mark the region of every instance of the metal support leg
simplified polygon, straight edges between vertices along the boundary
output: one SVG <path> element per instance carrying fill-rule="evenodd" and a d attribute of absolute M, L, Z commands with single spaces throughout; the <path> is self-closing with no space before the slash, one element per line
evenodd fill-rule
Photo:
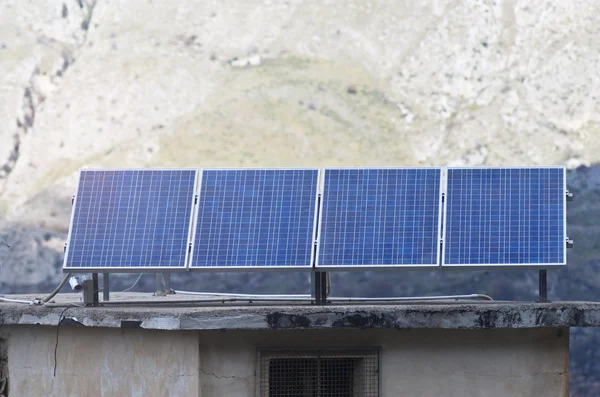
<path fill-rule="evenodd" d="M 165 294 L 171 294 L 171 282 L 170 273 L 167 272 L 162 274 L 163 276 L 164 286 L 163 284 Z"/>
<path fill-rule="evenodd" d="M 170 278 L 170 273 L 157 273 L 156 276 L 155 287 L 156 285 L 155 294 L 157 296 L 164 296 L 171 293 Z"/>
<path fill-rule="evenodd" d="M 320 284 L 319 286 L 321 298 L 321 304 L 326 304 L 327 302 L 327 273 L 325 272 L 320 272 L 322 273 L 318 273 L 321 275 L 320 280 Z"/>
<path fill-rule="evenodd" d="M 109 301 L 110 293 L 110 284 L 109 273 L 103 273 L 103 301 Z"/>
<path fill-rule="evenodd" d="M 315 300 L 315 304 L 322 305 L 326 304 L 327 298 L 327 272 L 313 272 L 313 281 L 312 285 L 313 289 L 312 295 Z"/>
<path fill-rule="evenodd" d="M 544 268 L 543 270 L 539 270 L 539 302 L 548 302 L 547 295 L 547 272 Z"/>
<path fill-rule="evenodd" d="M 99 282 L 98 273 L 93 273 L 92 276 L 93 296 L 92 306 L 99 306 L 99 293 L 98 295 L 99 289 Z"/>
<path fill-rule="evenodd" d="M 162 274 L 160 273 L 156 273 L 155 278 L 155 296 L 164 296 L 165 294 L 163 290 L 162 281 Z"/>
<path fill-rule="evenodd" d="M 85 279 L 82 284 L 83 284 L 82 291 L 83 289 L 83 300 L 85 305 L 88 306 L 93 306 L 94 302 L 94 284 L 92 279 Z"/>

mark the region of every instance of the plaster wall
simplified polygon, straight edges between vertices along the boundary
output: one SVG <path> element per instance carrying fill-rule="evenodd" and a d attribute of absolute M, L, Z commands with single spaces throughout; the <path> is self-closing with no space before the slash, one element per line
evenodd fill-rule
<path fill-rule="evenodd" d="M 157 396 L 199 396 L 199 382 L 197 369 L 198 355 L 197 332 L 178 332 L 174 333 L 128 329 L 117 329 L 61 327 L 59 333 L 56 373 L 54 377 L 54 355 L 57 331 L 56 327 L 32 326 L 13 326 L 1 329 L 8 344 L 8 357 L 10 397 L 62 396 L 67 397 L 118 396 L 152 397 Z"/>
<path fill-rule="evenodd" d="M 381 396 L 514 397 L 538 395 L 568 397 L 568 356 L 569 340 L 568 329 L 443 330 L 437 329 L 415 330 L 317 330 L 172 332 L 125 329 L 60 328 L 57 374 L 53 376 L 56 328 L 37 326 L 4 326 L 1 333 L 8 344 L 8 362 L 10 373 L 10 396 L 155 396 L 248 397 L 256 395 L 256 347 L 340 347 L 381 346 Z"/>
<path fill-rule="evenodd" d="M 332 347 L 381 346 L 381 384 L 382 396 L 506 397 L 544 396 L 568 397 L 568 356 L 569 340 L 568 329 L 554 329 L 544 328 L 515 330 L 442 330 L 436 329 L 414 330 L 331 330 L 258 332 L 207 332 L 200 335 L 201 379 L 202 397 L 231 396 L 239 397 L 254 396 L 256 385 L 255 369 L 257 347 Z"/>

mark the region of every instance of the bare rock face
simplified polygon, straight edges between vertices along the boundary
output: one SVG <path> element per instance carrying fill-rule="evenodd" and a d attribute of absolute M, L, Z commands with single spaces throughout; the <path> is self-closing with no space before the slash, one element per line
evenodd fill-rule
<path fill-rule="evenodd" d="M 2 230 L 48 230 L 64 236 L 69 222 L 71 200 L 80 167 L 408 165 L 448 165 L 568 164 L 574 167 L 597 162 L 600 145 L 600 3 L 596 0 L 556 1 L 499 0 L 491 3 L 472 0 L 400 1 L 188 1 L 157 0 L 146 2 L 85 0 L 30 2 L 9 1 L 0 3 L 0 216 Z M 11 261 L 2 271 L 19 269 L 19 261 Z M 56 266 L 45 259 L 39 266 Z"/>

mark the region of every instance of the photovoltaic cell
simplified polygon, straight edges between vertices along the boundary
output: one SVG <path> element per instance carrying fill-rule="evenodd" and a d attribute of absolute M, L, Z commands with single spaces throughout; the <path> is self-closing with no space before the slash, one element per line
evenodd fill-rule
<path fill-rule="evenodd" d="M 75 200 L 64 268 L 69 271 L 78 270 L 90 271 L 95 270 L 125 271 L 129 269 L 165 269 L 172 270 L 185 268 L 191 227 L 194 193 L 197 170 L 82 170 Z"/>
<path fill-rule="evenodd" d="M 198 208 L 197 221 L 191 265 L 191 269 L 276 268 L 311 268 L 316 214 L 319 171 L 315 169 L 303 170 L 258 169 L 254 170 L 203 170 Z"/>
<path fill-rule="evenodd" d="M 565 202 L 566 198 L 565 171 L 563 167 L 534 168 L 490 168 L 472 169 L 452 168 L 448 169 L 444 235 L 444 265 L 533 265 L 558 265 L 566 263 L 565 246 Z"/>
<path fill-rule="evenodd" d="M 366 267 L 439 265 L 439 254 L 441 198 L 441 170 L 434 168 L 392 169 L 325 169 L 317 267 L 348 267 L 355 268 Z"/>

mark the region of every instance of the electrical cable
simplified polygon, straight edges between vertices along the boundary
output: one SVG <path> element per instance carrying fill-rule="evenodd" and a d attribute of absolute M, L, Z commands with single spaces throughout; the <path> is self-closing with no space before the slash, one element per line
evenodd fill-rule
<path fill-rule="evenodd" d="M 120 292 L 127 292 L 134 288 L 140 280 L 144 273 L 141 273 L 138 277 L 137 279 L 132 286 Z"/>
<path fill-rule="evenodd" d="M 44 307 L 53 308 L 57 308 L 74 307 L 87 308 L 86 304 L 78 302 L 66 302 L 62 303 L 47 303 L 43 305 Z"/>
<path fill-rule="evenodd" d="M 19 303 L 31 305 L 37 303 L 34 301 L 22 300 L 18 299 L 2 298 L 0 298 L 1 303 L 2 302 L 13 303 Z"/>
<path fill-rule="evenodd" d="M 55 295 L 59 293 L 62 288 L 66 283 L 71 276 L 71 273 L 67 273 L 63 278 L 62 280 L 56 288 L 51 294 L 41 301 L 42 305 L 50 301 Z"/>
<path fill-rule="evenodd" d="M 213 296 L 213 298 L 203 299 L 198 299 L 176 300 L 172 299 L 158 300 L 138 300 L 106 301 L 100 303 L 100 305 L 106 307 L 110 306 L 133 305 L 141 306 L 164 305 L 198 305 L 214 303 L 244 302 L 248 303 L 257 302 L 286 302 L 291 303 L 314 302 L 313 298 L 307 295 L 267 296 L 248 295 L 244 297 L 231 294 L 222 294 L 224 297 L 218 298 L 216 294 L 184 291 L 174 291 L 177 293 L 207 296 Z M 467 295 L 429 296 L 413 297 L 377 297 L 373 298 L 365 297 L 331 297 L 327 300 L 332 303 L 350 303 L 399 302 L 442 300 L 477 299 L 481 299 L 493 301 L 493 298 L 484 294 L 469 294 Z M 67 305 L 78 305 L 72 301 L 59 304 L 47 304 L 44 306 L 53 307 L 64 307 Z"/>
<path fill-rule="evenodd" d="M 157 305 L 188 305 L 212 303 L 241 302 L 313 302 L 314 298 L 300 297 L 261 297 L 257 296 L 251 297 L 237 297 L 227 296 L 222 298 L 218 298 L 187 300 L 175 300 L 171 299 L 159 300 L 134 300 L 112 301 L 100 302 L 101 306 L 140 305 L 146 306 Z M 489 296 L 481 294 L 470 294 L 468 295 L 428 296 L 418 297 L 399 297 L 375 298 L 337 297 L 328 298 L 329 301 L 338 303 L 349 302 L 374 302 L 415 301 L 463 299 L 480 299 L 493 300 Z M 60 305 L 52 305 L 57 308 Z"/>
<path fill-rule="evenodd" d="M 285 294 L 279 295 L 281 294 L 240 294 L 236 293 L 200 292 L 189 291 L 175 290 L 171 290 L 176 294 L 188 295 L 207 296 L 215 297 L 216 296 L 236 297 L 243 298 L 250 298 L 254 297 L 261 298 L 309 298 L 312 296 L 309 294 L 291 294 L 289 295 Z"/>
<path fill-rule="evenodd" d="M 224 297 L 222 298 L 175 300 L 171 299 L 159 300 L 125 300 L 117 301 L 113 300 L 100 302 L 101 307 L 102 306 L 139 305 L 147 306 L 152 305 L 179 305 L 183 304 L 187 305 L 211 303 L 240 302 L 312 302 L 313 298 L 291 298 L 287 297 L 283 298 L 266 298 L 256 297 L 248 298 Z"/>
<path fill-rule="evenodd" d="M 62 280 L 53 292 L 41 301 L 36 299 L 32 301 L 16 299 L 4 298 L 0 298 L 0 301 L 4 302 L 15 303 L 30 304 L 28 305 L 35 304 L 44 305 L 49 302 L 52 298 L 58 294 L 63 286 L 64 286 L 70 277 L 72 273 L 69 273 L 64 276 Z"/>
<path fill-rule="evenodd" d="M 72 308 L 72 306 L 68 306 L 61 312 L 57 326 L 56 335 L 56 341 L 54 353 L 54 377 L 56 377 L 57 361 L 57 353 L 59 338 L 59 329 L 62 322 L 66 317 L 63 317 L 68 309 Z"/>
<path fill-rule="evenodd" d="M 205 293 L 174 290 L 175 293 L 191 295 L 210 296 L 214 298 L 202 299 L 175 300 L 171 299 L 163 300 L 152 300 L 142 301 L 138 300 L 106 301 L 101 303 L 101 306 L 136 305 L 157 305 L 170 304 L 174 305 L 185 304 L 189 305 L 211 303 L 242 302 L 252 303 L 253 302 L 312 302 L 315 300 L 308 295 L 246 295 Z M 372 302 L 401 302 L 420 301 L 443 300 L 476 299 L 481 299 L 493 301 L 493 298 L 484 294 L 470 294 L 468 295 L 428 296 L 412 297 L 329 297 L 327 300 L 333 303 Z M 66 302 L 64 303 L 45 303 L 44 307 L 87 307 L 77 302 Z M 35 304 L 36 302 L 22 300 L 17 303 Z M 4 298 L 0 298 L 0 300 L 19 301 Z M 218 298 L 219 294 L 224 297 Z"/>
<path fill-rule="evenodd" d="M 330 301 L 335 302 L 382 302 L 405 301 L 416 301 L 439 300 L 445 300 L 472 299 L 477 299 L 494 300 L 490 296 L 483 294 L 470 294 L 468 295 L 458 295 L 436 296 L 405 297 L 372 297 L 374 298 L 366 297 L 332 297 L 326 298 Z"/>

